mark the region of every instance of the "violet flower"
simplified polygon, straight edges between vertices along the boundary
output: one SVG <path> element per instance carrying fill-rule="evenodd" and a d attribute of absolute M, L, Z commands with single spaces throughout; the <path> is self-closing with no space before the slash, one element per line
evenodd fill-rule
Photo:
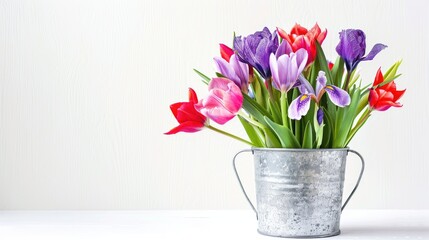
<path fill-rule="evenodd" d="M 283 54 L 277 58 L 273 53 L 270 56 L 270 67 L 272 74 L 274 87 L 282 92 L 287 92 L 294 87 L 299 76 L 302 72 L 307 64 L 308 54 L 305 49 L 299 49 L 295 53 L 291 52 L 288 54 Z M 285 40 L 282 44 L 287 43 Z"/>
<path fill-rule="evenodd" d="M 348 93 L 344 90 L 333 85 L 326 85 L 327 80 L 325 76 L 325 72 L 320 71 L 316 80 L 316 92 L 313 88 L 308 81 L 304 78 L 300 78 L 301 86 L 300 84 L 299 88 L 301 95 L 291 102 L 291 105 L 289 106 L 288 113 L 289 118 L 293 119 L 300 120 L 302 116 L 306 115 L 310 107 L 310 103 L 312 99 L 319 105 L 320 100 L 325 92 L 327 93 L 330 100 L 336 105 L 340 107 L 344 107 L 350 104 L 351 99 Z M 321 124 L 323 117 L 323 112 L 319 112 L 320 107 L 317 114 L 318 119 L 318 123 Z"/>
<path fill-rule="evenodd" d="M 262 31 L 259 31 L 246 37 L 239 36 L 234 38 L 234 48 L 239 58 L 242 62 L 247 63 L 255 68 L 261 75 L 265 79 L 271 78 L 271 73 L 269 63 L 269 57 L 271 53 L 275 53 L 279 45 L 277 35 L 275 30 L 272 34 L 266 26 Z"/>
<path fill-rule="evenodd" d="M 216 65 L 217 71 L 227 78 L 233 81 L 243 92 L 247 93 L 248 91 L 249 69 L 249 68 L 248 64 L 239 61 L 238 56 L 237 58 L 236 54 L 231 54 L 230 58 L 228 63 L 224 58 L 216 57 L 214 59 Z"/>
<path fill-rule="evenodd" d="M 348 72 L 352 72 L 357 66 L 359 62 L 364 61 L 371 60 L 382 50 L 388 46 L 379 43 L 374 45 L 372 49 L 367 56 L 364 56 L 366 49 L 366 38 L 365 34 L 362 30 L 356 29 L 348 29 L 340 32 L 340 41 L 336 48 L 337 53 L 342 57 L 345 62 Z"/>

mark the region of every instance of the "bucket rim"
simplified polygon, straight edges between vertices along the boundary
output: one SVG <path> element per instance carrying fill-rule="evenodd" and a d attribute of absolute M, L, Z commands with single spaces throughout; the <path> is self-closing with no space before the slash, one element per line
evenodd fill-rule
<path fill-rule="evenodd" d="M 265 151 L 284 152 L 312 152 L 331 151 L 347 151 L 351 149 L 349 147 L 341 148 L 328 148 L 312 149 L 294 148 L 270 148 L 256 147 L 252 147 L 251 150 L 254 151 Z"/>

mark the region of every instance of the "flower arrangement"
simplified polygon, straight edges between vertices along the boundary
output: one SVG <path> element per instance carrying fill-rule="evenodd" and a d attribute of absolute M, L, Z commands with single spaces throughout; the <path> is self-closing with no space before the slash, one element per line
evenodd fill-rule
<path fill-rule="evenodd" d="M 396 90 L 395 80 L 401 75 L 396 73 L 402 61 L 395 62 L 384 74 L 379 67 L 372 84 L 363 84 L 357 69 L 359 63 L 372 60 L 378 53 L 388 46 L 376 43 L 366 56 L 366 37 L 363 31 L 358 29 L 341 30 L 336 51 L 339 55 L 334 63 L 327 60 L 321 46 L 327 34 L 327 30 L 322 31 L 317 24 L 309 30 L 297 24 L 288 33 L 278 27 L 273 33 L 267 28 L 244 37 L 235 35 L 232 48 L 220 43 L 220 57 L 213 57 L 216 68 L 216 77 L 210 78 L 195 69 L 196 72 L 208 86 L 209 95 L 199 101 L 193 88 L 189 88 L 189 101 L 172 104 L 170 108 L 180 125 L 165 134 L 174 134 L 180 132 L 196 132 L 206 128 L 233 138 L 255 147 L 276 148 L 341 148 L 346 147 L 358 131 L 363 126 L 374 111 L 384 111 L 392 107 L 402 107 L 398 101 L 406 90 Z M 213 126 L 211 122 L 223 125 L 235 117 L 239 119 L 250 140 L 246 140 Z"/>

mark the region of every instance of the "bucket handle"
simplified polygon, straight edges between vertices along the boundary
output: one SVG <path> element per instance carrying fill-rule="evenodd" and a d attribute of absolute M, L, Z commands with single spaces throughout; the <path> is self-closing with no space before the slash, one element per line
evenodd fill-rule
<path fill-rule="evenodd" d="M 242 153 L 249 152 L 253 152 L 253 150 L 251 149 L 246 149 L 238 152 L 233 158 L 233 169 L 241 189 L 247 201 L 256 215 L 256 219 L 258 220 L 258 213 L 255 207 L 248 196 L 244 188 L 236 167 L 236 157 Z M 341 211 L 343 211 L 346 206 L 357 189 L 359 185 L 364 172 L 365 166 L 365 162 L 363 156 L 358 152 L 354 150 L 350 149 L 346 150 L 355 154 L 360 158 L 361 162 L 361 170 L 357 181 L 352 191 L 342 206 Z"/>
<path fill-rule="evenodd" d="M 342 212 L 346 206 L 351 198 L 353 196 L 359 185 L 364 172 L 365 166 L 365 162 L 363 156 L 358 152 L 354 150 L 350 149 L 348 149 L 348 152 L 351 152 L 355 154 L 360 158 L 361 162 L 361 170 L 357 181 L 352 191 L 349 195 L 345 202 L 344 203 L 341 209 Z"/>
<path fill-rule="evenodd" d="M 247 152 L 252 152 L 254 151 L 250 149 L 246 149 L 238 152 L 233 158 L 233 168 L 237 179 L 241 189 L 247 201 L 250 205 L 252 209 L 255 212 L 257 221 L 258 219 L 258 213 L 256 209 L 252 203 L 245 190 L 242 183 L 237 170 L 236 167 L 236 157 L 242 153 Z"/>

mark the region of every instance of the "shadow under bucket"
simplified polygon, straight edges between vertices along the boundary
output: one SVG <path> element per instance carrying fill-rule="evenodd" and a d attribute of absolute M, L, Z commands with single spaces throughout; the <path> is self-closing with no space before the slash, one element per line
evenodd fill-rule
<path fill-rule="evenodd" d="M 341 213 L 359 185 L 364 169 L 364 159 L 358 152 L 346 148 L 336 149 L 284 149 L 262 148 L 253 148 L 241 151 L 234 156 L 233 163 L 234 170 L 241 188 L 247 200 L 256 214 L 258 222 L 258 232 L 264 235 L 281 237 L 302 238 L 325 237 L 334 236 L 340 234 L 340 221 Z M 236 169 L 236 157 L 242 152 L 252 152 L 254 156 L 256 189 L 257 209 L 252 204 L 244 189 Z M 353 190 L 342 206 L 342 200 L 345 172 L 346 160 L 348 152 L 356 153 L 361 158 L 362 166 L 358 180 Z"/>

